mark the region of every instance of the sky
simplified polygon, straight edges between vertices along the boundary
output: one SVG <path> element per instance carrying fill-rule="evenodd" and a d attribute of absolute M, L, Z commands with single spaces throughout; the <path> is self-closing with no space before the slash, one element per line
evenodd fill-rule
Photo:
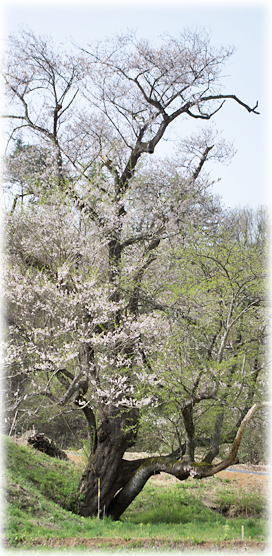
<path fill-rule="evenodd" d="M 139 36 L 156 42 L 160 35 L 167 33 L 176 37 L 185 27 L 196 31 L 204 28 L 209 32 L 212 44 L 216 46 L 235 46 L 235 51 L 231 59 L 224 67 L 224 93 L 235 94 L 252 107 L 258 99 L 260 115 L 250 114 L 232 101 L 225 104 L 223 108 L 209 124 L 218 129 L 221 136 L 233 144 L 236 154 L 227 166 L 213 164 L 208 168 L 213 178 L 221 180 L 213 186 L 213 191 L 220 195 L 225 206 L 236 207 L 246 206 L 255 207 L 268 202 L 269 198 L 267 183 L 268 151 L 267 108 L 268 104 L 267 77 L 268 11 L 266 5 L 259 2 L 224 3 L 220 2 L 166 2 L 153 1 L 139 2 L 91 1 L 68 1 L 26 2 L 20 0 L 4 2 L 4 41 L 8 34 L 24 29 L 29 29 L 38 34 L 50 36 L 55 41 L 67 45 L 72 41 L 83 46 L 91 42 L 129 31 L 136 31 Z M 180 120 L 172 129 L 167 141 L 161 145 L 158 154 L 170 154 L 177 140 L 183 140 L 187 133 L 192 133 L 201 122 L 193 120 L 193 127 L 189 127 Z"/>

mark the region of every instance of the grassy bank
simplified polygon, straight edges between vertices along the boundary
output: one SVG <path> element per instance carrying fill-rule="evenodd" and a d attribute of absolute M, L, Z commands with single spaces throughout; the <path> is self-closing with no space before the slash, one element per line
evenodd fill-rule
<path fill-rule="evenodd" d="M 76 490 L 81 470 L 75 463 L 56 460 L 26 447 L 16 445 L 12 440 L 8 438 L 6 455 L 7 473 L 7 505 L 6 537 L 8 546 L 29 548 L 71 546 L 85 548 L 114 547 L 117 543 L 120 548 L 138 548 L 142 546 L 152 547 L 177 548 L 180 542 L 188 542 L 196 546 L 204 542 L 227 542 L 241 539 L 243 529 L 244 541 L 261 543 L 265 538 L 264 498 L 259 494 L 234 490 L 229 482 L 214 478 L 199 482 L 191 480 L 183 483 L 168 485 L 161 485 L 150 482 L 123 515 L 121 521 L 113 522 L 109 519 L 100 520 L 80 517 L 76 513 Z"/>

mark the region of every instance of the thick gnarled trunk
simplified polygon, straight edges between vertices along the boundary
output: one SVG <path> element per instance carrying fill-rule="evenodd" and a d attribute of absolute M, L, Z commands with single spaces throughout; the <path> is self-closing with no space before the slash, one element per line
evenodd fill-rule
<path fill-rule="evenodd" d="M 116 493 L 128 482 L 136 466 L 131 464 L 123 459 L 123 455 L 128 448 L 132 446 L 135 441 L 136 437 L 138 417 L 138 410 L 129 409 L 117 410 L 112 408 L 102 422 L 97 434 L 97 441 L 95 450 L 90 456 L 88 464 L 84 472 L 80 482 L 79 493 L 79 513 L 84 516 L 103 515 L 107 515 L 109 507 Z"/>
<path fill-rule="evenodd" d="M 116 446 L 108 439 L 102 443 L 98 442 L 97 448 L 95 454 L 91 457 L 87 467 L 81 479 L 80 488 L 79 513 L 85 516 L 104 515 L 108 512 L 108 508 L 115 494 L 122 485 L 120 483 L 120 471 L 122 458 L 124 451 L 124 446 Z"/>

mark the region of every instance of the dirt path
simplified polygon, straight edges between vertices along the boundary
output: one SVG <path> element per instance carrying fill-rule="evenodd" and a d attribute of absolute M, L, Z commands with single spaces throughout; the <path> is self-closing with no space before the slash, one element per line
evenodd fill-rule
<path fill-rule="evenodd" d="M 70 537 L 68 538 L 55 538 L 45 539 L 41 538 L 33 540 L 33 547 L 39 545 L 50 548 L 69 547 L 67 548 L 81 547 L 85 547 L 91 550 L 98 551 L 108 548 L 142 549 L 177 550 L 183 551 L 188 549 L 191 550 L 198 550 L 199 548 L 210 551 L 219 550 L 219 551 L 232 550 L 245 552 L 246 551 L 256 554 L 256 550 L 261 551 L 266 549 L 265 543 L 254 541 L 242 541 L 238 540 L 226 541 L 220 541 L 216 542 L 206 541 L 195 543 L 188 541 L 175 541 L 149 538 L 131 539 L 127 540 L 120 538 L 107 538 L 103 537 L 97 538 L 88 538 Z"/>

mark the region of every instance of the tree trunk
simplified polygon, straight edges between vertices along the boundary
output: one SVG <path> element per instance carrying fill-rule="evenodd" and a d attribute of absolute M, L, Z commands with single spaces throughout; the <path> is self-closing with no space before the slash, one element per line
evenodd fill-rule
<path fill-rule="evenodd" d="M 117 447 L 108 439 L 102 443 L 98 442 L 97 448 L 95 454 L 91 458 L 87 467 L 82 477 L 80 485 L 80 491 L 79 514 L 86 516 L 93 516 L 107 513 L 108 508 L 114 496 L 118 489 L 118 485 L 120 477 L 119 470 L 121 466 L 121 462 L 124 449 L 123 447 Z"/>
<path fill-rule="evenodd" d="M 135 469 L 135 464 L 122 459 L 125 451 L 134 444 L 136 437 L 138 417 L 138 411 L 125 409 L 117 411 L 112 408 L 102 422 L 97 434 L 97 442 L 95 451 L 91 455 L 87 466 L 81 479 L 79 489 L 79 514 L 86 516 L 103 515 L 108 513 L 108 509 L 117 491 L 127 483 Z"/>
<path fill-rule="evenodd" d="M 86 516 L 111 516 L 115 521 L 119 518 L 139 493 L 152 475 L 164 472 L 171 474 L 180 480 L 185 480 L 189 477 L 196 479 L 210 477 L 237 462 L 237 454 L 245 428 L 257 410 L 268 405 L 268 402 L 261 402 L 253 405 L 242 421 L 228 455 L 219 463 L 213 465 L 204 461 L 198 463 L 190 461 L 189 457 L 175 453 L 165 456 L 150 457 L 132 461 L 123 460 L 123 455 L 127 448 L 135 443 L 135 433 L 131 427 L 131 423 L 135 416 L 132 412 L 127 412 L 126 419 L 126 426 L 130 422 L 130 430 L 124 428 L 124 415 L 104 420 L 98 432 L 98 441 L 95 453 L 91 458 L 81 480 L 80 487 L 79 514 Z"/>

